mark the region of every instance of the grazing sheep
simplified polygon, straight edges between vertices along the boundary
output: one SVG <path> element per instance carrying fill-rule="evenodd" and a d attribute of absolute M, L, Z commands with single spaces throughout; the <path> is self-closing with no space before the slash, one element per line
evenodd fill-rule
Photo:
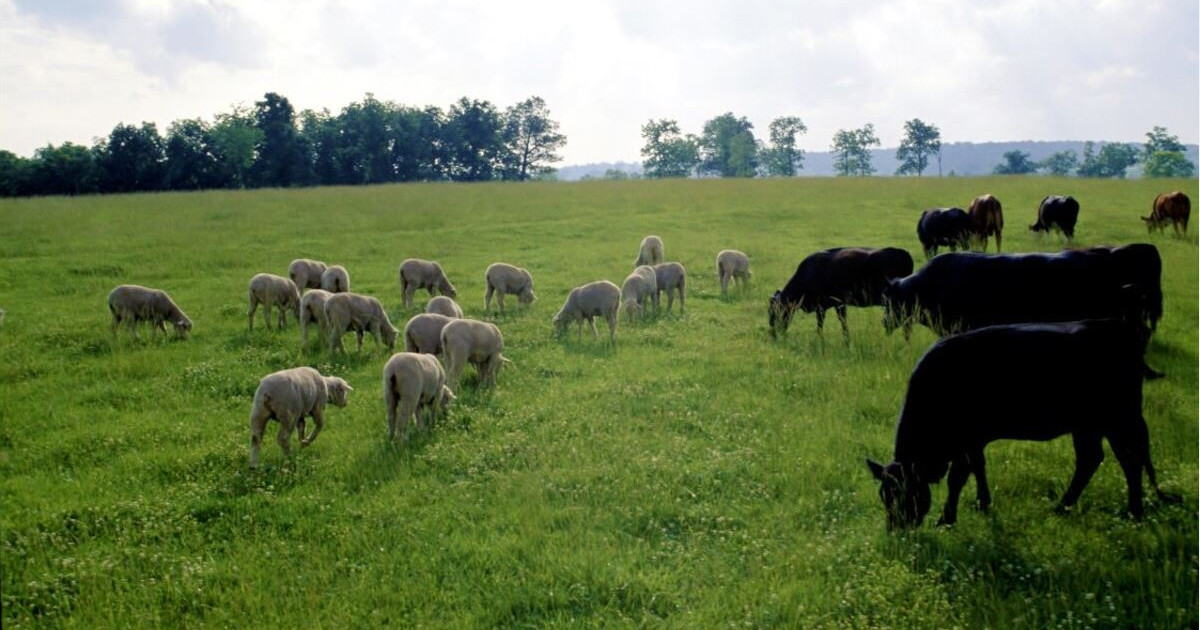
<path fill-rule="evenodd" d="M 113 317 L 111 331 L 114 336 L 120 323 L 125 320 L 134 338 L 138 338 L 136 327 L 138 322 L 147 321 L 152 323 L 152 335 L 156 335 L 158 331 L 165 333 L 164 322 L 171 322 L 179 336 L 186 337 L 193 326 L 192 322 L 164 291 L 133 285 L 120 285 L 112 290 L 108 297 L 108 305 Z"/>
<path fill-rule="evenodd" d="M 323 413 L 327 402 L 339 407 L 346 407 L 346 394 L 354 389 L 339 377 L 324 377 L 316 370 L 310 367 L 298 367 L 272 373 L 262 378 L 256 391 L 250 416 L 251 446 L 249 460 L 250 468 L 257 468 L 262 437 L 269 419 L 275 419 L 281 424 L 276 440 L 286 456 L 291 454 L 290 440 L 293 430 L 299 427 L 300 448 L 308 447 L 317 437 L 323 428 L 324 422 Z M 305 416 L 312 417 L 315 426 L 311 435 L 305 435 Z"/>
<path fill-rule="evenodd" d="M 533 291 L 533 284 L 532 277 L 528 270 L 503 263 L 493 263 L 486 269 L 485 276 L 487 288 L 485 298 L 485 311 L 490 310 L 490 304 L 494 293 L 498 293 L 497 297 L 500 313 L 504 314 L 504 298 L 506 294 L 516 294 L 521 305 L 527 306 L 537 299 Z"/>
<path fill-rule="evenodd" d="M 605 279 L 578 287 L 571 290 L 563 306 L 555 315 L 553 319 L 556 335 L 560 337 L 565 334 L 570 323 L 578 321 L 579 336 L 582 337 L 582 324 L 585 319 L 590 325 L 594 337 L 599 336 L 594 321 L 594 316 L 603 316 L 608 324 L 611 344 L 615 344 L 615 333 L 617 325 L 617 315 L 621 294 L 620 288 Z"/>
<path fill-rule="evenodd" d="M 635 267 L 643 265 L 655 265 L 664 261 L 664 246 L 662 240 L 657 236 L 651 235 L 645 237 L 641 242 L 639 254 L 637 259 L 634 263 Z"/>
<path fill-rule="evenodd" d="M 447 369 L 447 385 L 453 390 L 457 390 L 459 377 L 467 362 L 475 366 L 484 386 L 494 386 L 501 365 L 509 361 L 501 355 L 504 346 L 503 337 L 498 327 L 491 323 L 470 319 L 452 319 L 442 329 L 441 342 Z"/>
<path fill-rule="evenodd" d="M 320 288 L 331 293 L 341 293 L 349 291 L 350 284 L 347 270 L 342 265 L 334 265 L 329 267 L 321 274 L 320 281 Z"/>
<path fill-rule="evenodd" d="M 643 265 L 638 267 L 624 279 L 621 289 L 621 303 L 628 319 L 632 320 L 634 317 L 644 315 L 646 306 L 648 301 L 652 302 L 655 298 L 657 293 L 657 284 L 656 275 L 653 268 L 647 265 Z"/>
<path fill-rule="evenodd" d="M 318 330 L 323 337 L 326 332 L 326 319 L 324 309 L 325 303 L 332 293 L 321 289 L 312 289 L 304 293 L 301 299 L 299 323 L 302 336 L 302 347 L 306 347 L 308 343 L 308 322 L 315 322 L 318 326 Z"/>
<path fill-rule="evenodd" d="M 406 309 L 412 308 L 412 296 L 418 288 L 425 288 L 432 297 L 435 291 L 452 298 L 456 298 L 456 289 L 450 282 L 441 266 L 437 262 L 417 259 L 407 259 L 400 264 L 399 275 L 404 305 Z"/>
<path fill-rule="evenodd" d="M 383 369 L 383 390 L 387 418 L 388 440 L 393 441 L 399 435 L 402 441 L 407 441 L 409 421 L 415 416 L 418 431 L 432 426 L 439 412 L 444 412 L 455 397 L 450 388 L 446 386 L 446 375 L 440 362 L 432 355 L 403 352 L 393 354 Z M 428 420 L 423 424 L 422 415 Z"/>
<path fill-rule="evenodd" d="M 254 315 L 259 305 L 263 304 L 265 325 L 270 329 L 270 314 L 273 306 L 279 306 L 278 328 L 282 329 L 285 325 L 287 310 L 292 310 L 298 321 L 300 317 L 300 296 L 298 288 L 292 280 L 272 274 L 261 273 L 253 276 L 249 284 L 248 298 L 249 304 L 247 313 L 249 330 L 252 331 Z"/>
<path fill-rule="evenodd" d="M 306 288 L 321 288 L 321 276 L 327 268 L 325 262 L 308 259 L 296 259 L 290 263 L 288 270 L 289 278 L 302 290 Z"/>
<path fill-rule="evenodd" d="M 720 251 L 716 258 L 716 270 L 721 286 L 721 294 L 724 298 L 728 292 L 728 286 L 731 280 L 742 285 L 743 289 L 748 288 L 752 273 L 749 268 L 749 257 L 741 251 L 728 249 Z"/>
<path fill-rule="evenodd" d="M 680 314 L 683 314 L 685 306 L 685 295 L 686 271 L 682 264 L 675 262 L 670 262 L 654 265 L 657 284 L 655 302 L 656 308 L 660 302 L 659 293 L 666 290 L 668 298 L 668 313 L 673 306 L 674 296 L 673 291 L 677 290 L 680 303 Z"/>
<path fill-rule="evenodd" d="M 380 301 L 374 297 L 347 292 L 333 294 L 326 300 L 324 308 L 330 351 L 344 350 L 341 339 L 347 331 L 355 331 L 357 338 L 357 350 L 361 352 L 364 332 L 372 332 L 377 346 L 385 345 L 389 350 L 393 349 L 398 331 L 391 323 Z"/>
<path fill-rule="evenodd" d="M 459 318 L 463 317 L 463 312 L 461 308 L 452 298 L 445 296 L 436 296 L 431 299 L 427 305 L 425 311 L 427 313 L 434 313 L 443 315 L 448 317 Z"/>
<path fill-rule="evenodd" d="M 405 351 L 409 352 L 429 354 L 438 354 L 442 353 L 441 333 L 446 324 L 455 318 L 436 313 L 424 313 L 415 316 L 408 321 L 404 330 Z"/>

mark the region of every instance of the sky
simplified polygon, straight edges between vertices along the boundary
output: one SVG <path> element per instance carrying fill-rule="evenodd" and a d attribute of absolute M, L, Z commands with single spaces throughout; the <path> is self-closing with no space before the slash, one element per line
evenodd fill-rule
<path fill-rule="evenodd" d="M 69 141 L 88 145 L 120 123 L 155 122 L 162 133 L 178 118 L 206 118 L 277 91 L 298 110 L 327 108 L 334 113 L 372 92 L 378 100 L 446 108 L 462 96 L 490 101 L 502 109 L 534 95 L 543 97 L 566 139 L 561 165 L 640 160 L 641 126 L 651 119 L 676 119 L 684 132 L 700 134 L 705 121 L 727 112 L 748 118 L 764 141 L 771 119 L 798 115 L 809 129 L 798 141 L 805 150 L 827 151 L 835 131 L 873 124 L 884 147 L 898 146 L 906 119 L 919 118 L 940 128 L 943 142 L 1039 140 L 1143 141 L 1153 125 L 1165 126 L 1185 143 L 1197 143 L 1200 120 L 1200 65 L 1197 48 L 1200 20 L 1197 0 L 688 0 L 683 2 L 646 0 L 356 0 L 0 0 L 0 147 L 28 157 L 36 148 Z"/>

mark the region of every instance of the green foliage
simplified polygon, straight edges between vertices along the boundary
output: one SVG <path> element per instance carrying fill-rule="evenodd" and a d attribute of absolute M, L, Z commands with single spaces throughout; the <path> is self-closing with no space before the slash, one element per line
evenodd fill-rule
<path fill-rule="evenodd" d="M 1026 152 L 1018 150 L 1006 152 L 1003 156 L 1005 162 L 994 167 L 993 173 L 997 175 L 1022 175 L 1034 173 L 1037 169 L 1037 164 L 1030 160 L 1030 154 Z"/>
<path fill-rule="evenodd" d="M 9 151 L 0 150 L 0 197 L 12 197 L 22 195 L 28 190 L 32 162 Z"/>
<path fill-rule="evenodd" d="M 550 118 L 550 111 L 541 97 L 534 96 L 509 108 L 504 115 L 503 140 L 506 150 L 503 160 L 505 179 L 523 181 L 551 170 L 550 164 L 561 160 L 556 152 L 566 144 L 565 136 L 558 132 L 558 123 Z"/>
<path fill-rule="evenodd" d="M 692 175 L 700 163 L 699 139 L 690 134 L 685 136 L 681 134 L 678 124 L 673 120 L 663 119 L 658 121 L 650 120 L 642 128 L 642 136 L 645 141 L 641 152 L 645 177 L 654 179 L 663 178 L 683 178 Z"/>
<path fill-rule="evenodd" d="M 464 97 L 450 107 L 442 135 L 447 175 L 453 181 L 486 181 L 494 178 L 501 164 L 503 146 L 501 134 L 501 115 L 490 102 L 469 99 Z"/>
<path fill-rule="evenodd" d="M 1165 127 L 1156 126 L 1146 134 L 1147 140 L 1142 149 L 1141 158 L 1143 165 L 1143 174 L 1147 177 L 1191 177 L 1195 172 L 1195 165 L 1186 158 L 1186 147 L 1179 141 L 1177 136 L 1168 134 Z"/>
<path fill-rule="evenodd" d="M 833 139 L 832 150 L 834 154 L 833 169 L 838 176 L 868 176 L 875 172 L 872 162 L 870 148 L 882 144 L 875 134 L 873 124 L 869 123 L 862 128 L 855 130 L 838 130 Z"/>
<path fill-rule="evenodd" d="M 1132 145 L 1121 143 L 1110 143 L 1102 144 L 1097 154 L 1094 149 L 1094 143 L 1088 141 L 1085 145 L 1083 159 L 1078 171 L 1079 177 L 1100 178 L 1124 178 L 1128 168 L 1137 162 L 1138 152 Z"/>
<path fill-rule="evenodd" d="M 209 126 L 202 119 L 185 119 L 174 122 L 169 129 L 165 146 L 166 171 L 165 178 L 165 188 L 173 190 L 198 190 L 228 187 L 223 177 L 218 149 Z"/>
<path fill-rule="evenodd" d="M 786 177 L 796 176 L 798 170 L 803 168 L 803 151 L 797 147 L 797 136 L 807 132 L 807 127 L 800 118 L 790 116 L 777 118 L 771 122 L 769 128 L 770 146 L 759 151 L 760 161 L 765 168 L 765 174 L 769 176 Z"/>
<path fill-rule="evenodd" d="M 758 146 L 753 133 L 753 125 L 744 117 L 735 117 L 730 111 L 706 122 L 699 140 L 700 156 L 700 173 L 722 177 L 754 177 L 758 168 Z"/>
<path fill-rule="evenodd" d="M 95 160 L 100 172 L 102 190 L 106 192 L 130 192 L 158 190 L 165 184 L 166 163 L 165 144 L 154 123 L 145 122 L 139 127 L 121 124 L 115 127 L 107 138 L 99 141 L 94 148 Z"/>
<path fill-rule="evenodd" d="M 255 185 L 262 187 L 286 187 L 305 183 L 307 172 L 306 153 L 296 126 L 294 109 L 287 98 L 273 92 L 268 92 L 261 101 L 256 101 L 254 111 L 255 124 L 261 135 L 255 147 L 255 157 L 251 173 Z"/>
<path fill-rule="evenodd" d="M 253 112 L 247 108 L 238 106 L 229 111 L 217 115 L 211 131 L 211 135 L 223 178 L 231 188 L 243 188 L 250 185 L 250 172 L 255 163 L 256 148 L 263 141 L 264 135 L 256 123 Z"/>
<path fill-rule="evenodd" d="M 905 135 L 896 153 L 896 159 L 902 163 L 895 173 L 898 175 L 915 174 L 919 177 L 928 165 L 930 156 L 939 154 L 941 149 L 940 131 L 936 126 L 927 124 L 915 118 L 905 123 Z"/>
<path fill-rule="evenodd" d="M 63 195 L 76 195 L 98 192 L 102 179 L 102 172 L 97 164 L 93 151 L 86 147 L 67 142 L 57 147 L 50 145 L 35 151 L 28 180 L 29 189 L 36 194 Z"/>
<path fill-rule="evenodd" d="M 994 503 L 988 515 L 970 510 L 974 485 L 967 485 L 957 526 L 887 535 L 876 486 L 861 461 L 890 455 L 908 374 L 935 337 L 919 328 L 910 340 L 883 334 L 879 308 L 850 308 L 848 344 L 832 322 L 821 340 L 811 316 L 797 316 L 788 335 L 773 342 L 766 329 L 766 303 L 807 253 L 840 244 L 918 248 L 913 228 L 922 208 L 990 191 L 1011 209 L 1005 251 L 1056 250 L 1062 245 L 1024 230 L 1042 196 L 1068 183 L 1043 178 L 705 180 L 343 187 L 0 201 L 0 284 L 7 316 L 0 328 L 0 621 L 5 629 L 143 627 L 422 627 L 967 628 L 1194 628 L 1200 620 L 1196 577 L 1200 283 L 1195 241 L 1160 237 L 1166 314 L 1149 348 L 1148 362 L 1168 376 L 1145 384 L 1144 410 L 1160 484 L 1184 499 L 1177 506 L 1151 500 L 1142 522 L 1121 517 L 1126 492 L 1119 466 L 1107 456 L 1072 514 L 1052 513 L 1075 462 L 1070 440 L 995 443 L 987 448 Z M 379 380 L 386 355 L 372 346 L 334 358 L 317 346 L 301 352 L 295 321 L 283 331 L 245 330 L 245 283 L 256 272 L 280 273 L 298 255 L 346 264 L 358 291 L 379 297 L 398 327 L 420 309 L 401 309 L 395 266 L 406 256 L 438 259 L 456 284 L 466 315 L 498 323 L 511 361 L 493 391 L 480 391 L 471 367 L 447 419 L 406 447 L 386 446 Z M 640 238 L 653 229 L 688 270 L 688 313 L 620 323 L 615 350 L 585 339 L 552 340 L 550 319 L 573 285 L 627 275 Z M 328 410 L 326 429 L 313 445 L 286 459 L 269 439 L 260 471 L 247 471 L 247 416 L 259 377 L 298 364 L 344 377 L 355 387 L 346 408 Z M 1160 190 L 1197 188 L 1192 180 L 1070 181 L 1085 210 L 1075 245 L 1114 244 L 1147 239 L 1138 214 Z M 187 341 L 110 338 L 104 295 L 122 281 L 166 288 L 196 324 Z M 484 268 L 505 259 L 534 272 L 539 301 L 501 317 L 483 315 Z M 747 294 L 723 301 L 712 269 L 714 253 L 731 246 L 749 253 L 755 278 Z"/>
<path fill-rule="evenodd" d="M 1060 177 L 1069 176 L 1077 167 L 1079 163 L 1079 158 L 1075 151 L 1069 149 L 1062 151 L 1056 152 L 1036 163 L 1037 168 L 1045 171 L 1051 175 Z"/>

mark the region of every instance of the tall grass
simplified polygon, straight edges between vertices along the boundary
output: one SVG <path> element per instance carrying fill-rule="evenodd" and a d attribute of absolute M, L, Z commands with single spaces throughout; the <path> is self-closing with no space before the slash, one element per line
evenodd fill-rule
<path fill-rule="evenodd" d="M 1140 221 L 1157 191 L 1181 188 L 1196 198 L 1197 181 L 1096 181 L 1026 178 L 607 182 L 505 185 L 417 185 L 0 201 L 0 306 L 9 312 L 0 334 L 0 600 L 5 628 L 142 626 L 399 627 L 521 627 L 570 626 L 918 628 L 1191 627 L 1197 625 L 1198 266 L 1196 237 L 1148 236 Z M 965 509 L 955 527 L 889 535 L 864 457 L 887 458 L 908 374 L 934 336 L 919 329 L 910 342 L 883 333 L 878 309 L 851 309 L 847 343 L 833 318 L 823 339 L 810 317 L 797 317 L 788 336 L 773 342 L 766 332 L 766 301 L 809 252 L 840 245 L 905 246 L 922 263 L 915 220 L 925 206 L 964 205 L 985 191 L 1005 204 L 1005 251 L 1058 250 L 1060 237 L 1036 237 L 1025 228 L 1045 193 L 1074 194 L 1082 203 L 1078 245 L 1153 241 L 1163 255 L 1166 313 L 1147 360 L 1169 376 L 1144 386 L 1153 455 L 1163 486 L 1186 497 L 1181 506 L 1150 503 L 1145 520 L 1126 519 L 1123 477 L 1110 457 L 1068 517 L 1051 513 L 1074 467 L 1070 441 L 995 443 L 988 450 L 995 505 L 987 516 Z M 407 256 L 439 260 L 452 277 L 467 315 L 497 321 L 513 363 L 493 391 L 480 390 L 470 368 L 448 420 L 404 447 L 387 446 L 379 379 L 386 354 L 367 341 L 362 354 L 300 348 L 298 329 L 246 332 L 246 283 L 258 271 L 281 273 L 298 256 L 346 265 L 353 290 L 381 298 L 398 328 L 413 313 L 402 310 L 396 269 Z M 667 257 L 688 267 L 688 312 L 620 326 L 615 350 L 589 338 L 552 339 L 550 318 L 571 287 L 604 277 L 618 283 L 630 270 L 642 235 L 662 235 Z M 287 460 L 268 439 L 261 470 L 247 470 L 249 407 L 259 377 L 298 364 L 344 377 L 355 387 L 348 408 L 327 410 L 327 428 L 312 446 Z M 126 281 L 166 289 L 196 323 L 190 340 L 110 338 L 105 296 Z M 501 259 L 532 270 L 539 302 L 503 317 L 483 315 L 484 268 Z M 712 259 L 724 247 L 748 252 L 755 275 L 751 291 L 721 300 Z"/>

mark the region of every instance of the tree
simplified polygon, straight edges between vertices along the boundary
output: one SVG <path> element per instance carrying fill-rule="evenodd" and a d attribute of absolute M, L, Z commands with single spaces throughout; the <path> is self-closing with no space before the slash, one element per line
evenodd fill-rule
<path fill-rule="evenodd" d="M 443 130 L 445 126 L 445 117 L 439 108 L 430 106 L 423 109 L 413 108 L 402 108 L 395 113 L 395 128 L 396 140 L 393 145 L 392 161 L 398 181 L 432 181 L 442 179 L 446 176 L 444 169 Z"/>
<path fill-rule="evenodd" d="M 834 154 L 834 169 L 838 176 L 867 176 L 876 171 L 871 164 L 872 158 L 869 147 L 880 145 L 880 141 L 875 134 L 873 124 L 869 123 L 862 128 L 855 130 L 840 130 L 835 133 L 832 147 Z"/>
<path fill-rule="evenodd" d="M 549 164 L 561 160 L 556 151 L 566 144 L 566 138 L 558 132 L 559 124 L 549 117 L 549 111 L 542 97 L 533 96 L 507 109 L 503 117 L 503 141 L 506 151 L 504 159 L 504 179 L 526 180 L 535 175 L 551 171 Z"/>
<path fill-rule="evenodd" d="M 165 188 L 172 190 L 199 190 L 223 187 L 226 183 L 222 176 L 221 166 L 209 127 L 205 122 L 199 119 L 185 119 L 173 122 L 169 128 L 165 146 L 166 165 L 165 174 Z"/>
<path fill-rule="evenodd" d="M 140 127 L 118 124 L 106 139 L 99 140 L 94 148 L 101 175 L 101 189 L 106 192 L 129 192 L 161 189 L 165 182 L 165 145 L 154 123 L 144 122 Z"/>
<path fill-rule="evenodd" d="M 263 142 L 263 132 L 258 128 L 252 111 L 243 106 L 235 106 L 231 111 L 218 114 L 210 131 L 222 181 L 226 187 L 243 188 L 250 185 L 250 175 L 256 159 L 256 148 Z"/>
<path fill-rule="evenodd" d="M 1037 171 L 1037 165 L 1030 160 L 1030 154 L 1026 152 L 1018 150 L 1015 150 L 1004 153 L 1003 158 L 1005 162 L 994 167 L 993 173 L 999 175 L 1023 175 L 1033 173 Z"/>
<path fill-rule="evenodd" d="M 78 195 L 99 191 L 100 171 L 96 163 L 93 151 L 86 147 L 67 142 L 56 148 L 52 145 L 36 150 L 30 172 L 29 186 L 31 194 L 48 195 Z"/>
<path fill-rule="evenodd" d="M 255 186 L 273 186 L 284 187 L 302 184 L 307 179 L 305 153 L 295 123 L 295 112 L 287 98 L 269 91 L 262 101 L 256 101 L 254 111 L 255 125 L 262 134 L 255 148 L 256 154 L 251 175 Z"/>
<path fill-rule="evenodd" d="M 1038 168 L 1056 176 L 1068 176 L 1075 170 L 1078 165 L 1079 161 L 1078 155 L 1072 150 L 1068 149 L 1063 151 L 1056 152 L 1036 163 Z"/>
<path fill-rule="evenodd" d="M 645 143 L 642 149 L 644 177 L 649 178 L 668 178 L 689 177 L 700 163 L 698 140 L 692 134 L 682 135 L 675 120 L 662 119 L 658 121 L 650 120 L 642 128 L 642 133 Z"/>
<path fill-rule="evenodd" d="M 1143 165 L 1143 174 L 1147 177 L 1191 177 L 1195 171 L 1195 165 L 1186 159 L 1186 147 L 1179 141 L 1177 136 L 1169 135 L 1165 127 L 1155 126 L 1151 132 L 1146 133 L 1147 140 L 1143 147 L 1141 154 Z"/>
<path fill-rule="evenodd" d="M 699 169 L 702 173 L 724 177 L 752 177 L 756 174 L 758 162 L 757 150 L 758 146 L 752 131 L 753 125 L 744 117 L 738 118 L 728 112 L 705 123 L 699 142 L 701 160 Z"/>
<path fill-rule="evenodd" d="M 1078 170 L 1079 176 L 1084 177 L 1107 178 L 1124 178 L 1126 169 L 1137 162 L 1137 151 L 1133 146 L 1121 143 L 1108 143 L 1101 146 L 1099 153 L 1094 152 L 1094 143 L 1090 142 L 1085 143 L 1083 160 Z"/>
<path fill-rule="evenodd" d="M 464 97 L 451 106 L 442 133 L 443 153 L 447 174 L 453 181 L 484 181 L 493 179 L 500 164 L 500 158 L 503 147 L 501 135 L 501 116 L 490 102 L 473 100 Z"/>
<path fill-rule="evenodd" d="M 377 100 L 368 92 L 362 102 L 348 104 L 338 117 L 339 145 L 338 155 L 342 182 L 352 184 L 369 184 L 393 181 L 394 171 L 392 158 L 393 132 L 392 122 L 394 106 Z"/>
<path fill-rule="evenodd" d="M 929 125 L 915 118 L 905 123 L 905 136 L 896 152 L 896 159 L 902 163 L 895 174 L 902 175 L 915 173 L 919 178 L 927 166 L 931 155 L 936 155 L 941 149 L 940 132 L 936 126 Z"/>
<path fill-rule="evenodd" d="M 798 170 L 803 168 L 803 151 L 797 148 L 797 136 L 807 132 L 807 128 L 801 119 L 797 117 L 781 117 L 772 121 L 769 126 L 770 147 L 759 149 L 760 162 L 768 176 L 792 177 L 796 175 Z"/>
<path fill-rule="evenodd" d="M 9 151 L 0 150 L 0 197 L 12 197 L 29 194 L 29 180 L 32 162 Z"/>

